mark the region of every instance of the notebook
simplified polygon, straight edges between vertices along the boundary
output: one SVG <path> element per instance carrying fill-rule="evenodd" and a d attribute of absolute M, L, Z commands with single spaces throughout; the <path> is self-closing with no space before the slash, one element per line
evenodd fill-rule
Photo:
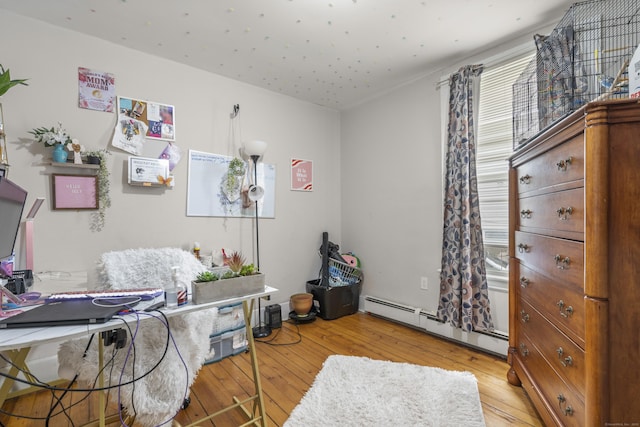
<path fill-rule="evenodd" d="M 116 314 L 124 308 L 120 305 L 106 306 L 99 306 L 94 304 L 92 300 L 67 300 L 56 302 L 48 303 L 23 312 L 0 321 L 0 329 L 15 328 L 40 327 L 74 325 L 97 324 L 104 323 L 110 320 Z"/>

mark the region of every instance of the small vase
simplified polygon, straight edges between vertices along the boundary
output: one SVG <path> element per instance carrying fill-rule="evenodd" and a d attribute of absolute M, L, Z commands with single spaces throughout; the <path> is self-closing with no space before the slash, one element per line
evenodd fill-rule
<path fill-rule="evenodd" d="M 68 154 L 63 144 L 56 144 L 53 151 L 52 158 L 53 156 L 53 161 L 59 163 L 66 163 L 68 155 Z"/>

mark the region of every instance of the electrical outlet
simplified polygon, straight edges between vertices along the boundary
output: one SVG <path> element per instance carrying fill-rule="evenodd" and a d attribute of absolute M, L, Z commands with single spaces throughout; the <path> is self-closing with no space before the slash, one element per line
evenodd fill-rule
<path fill-rule="evenodd" d="M 426 277 L 421 277 L 420 289 L 423 290 L 428 290 L 428 278 Z"/>

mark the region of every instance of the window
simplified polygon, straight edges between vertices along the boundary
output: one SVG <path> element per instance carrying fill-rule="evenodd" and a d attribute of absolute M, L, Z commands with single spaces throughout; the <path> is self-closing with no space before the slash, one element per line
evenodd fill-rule
<path fill-rule="evenodd" d="M 533 54 L 523 56 L 492 67 L 486 67 L 480 78 L 480 91 L 476 138 L 477 142 L 476 161 L 477 178 L 483 234 L 486 256 L 487 276 L 507 278 L 508 264 L 508 159 L 512 152 L 512 86 L 525 67 L 533 59 Z"/>

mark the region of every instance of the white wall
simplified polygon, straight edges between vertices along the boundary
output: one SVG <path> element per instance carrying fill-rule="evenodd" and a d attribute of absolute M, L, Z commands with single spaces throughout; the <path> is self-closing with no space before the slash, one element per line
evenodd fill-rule
<path fill-rule="evenodd" d="M 524 44 L 534 49 L 532 36 L 518 39 L 447 66 L 380 97 L 352 108 L 342 113 L 341 140 L 341 153 L 343 189 L 342 196 L 342 220 L 343 244 L 357 252 L 363 261 L 365 279 L 362 293 L 434 312 L 438 306 L 442 232 L 442 161 L 440 93 L 436 88 L 443 75 L 448 75 L 464 64 L 485 63 L 508 50 L 520 50 Z M 494 325 L 498 331 L 508 332 L 508 295 L 505 291 L 491 289 L 490 296 Z M 428 290 L 420 290 L 421 277 L 428 278 Z M 553 26 L 539 29 L 543 35 L 551 30 Z"/>
<path fill-rule="evenodd" d="M 244 139 L 264 139 L 269 145 L 264 161 L 276 165 L 276 218 L 260 220 L 260 262 L 270 285 L 281 290 L 273 298 L 274 302 L 288 301 L 289 295 L 303 291 L 306 281 L 317 277 L 320 261 L 317 252 L 321 242 L 321 233 L 326 230 L 337 243 L 341 238 L 340 211 L 340 120 L 338 112 L 90 37 L 2 11 L 0 15 L 0 37 L 4 40 L 0 62 L 10 69 L 13 78 L 28 78 L 29 87 L 15 87 L 2 97 L 11 168 L 9 178 L 29 190 L 28 207 L 38 195 L 48 199 L 35 220 L 35 271 L 90 271 L 102 252 L 127 248 L 172 246 L 190 249 L 194 241 L 200 241 L 204 252 L 223 247 L 242 250 L 251 261 L 253 257 L 253 219 L 186 218 L 187 154 L 189 149 L 226 154 L 232 106 L 240 103 L 241 132 Z M 115 74 L 117 94 L 175 105 L 177 145 L 183 150 L 183 160 L 174 171 L 177 186 L 170 190 L 130 187 L 126 179 L 126 161 L 128 153 L 109 147 L 116 115 L 77 108 L 77 67 L 85 67 Z M 102 232 L 90 232 L 90 211 L 52 211 L 51 206 L 51 173 L 75 173 L 40 164 L 51 154 L 51 149 L 30 141 L 28 131 L 36 127 L 55 125 L 58 121 L 87 147 L 107 148 L 113 153 L 110 157 L 112 207 L 107 211 L 106 226 Z M 289 167 L 290 157 L 314 160 L 314 191 L 309 193 L 289 191 Z M 17 250 L 22 255 L 24 246 L 21 241 Z M 17 267 L 24 268 L 24 256 Z"/>

